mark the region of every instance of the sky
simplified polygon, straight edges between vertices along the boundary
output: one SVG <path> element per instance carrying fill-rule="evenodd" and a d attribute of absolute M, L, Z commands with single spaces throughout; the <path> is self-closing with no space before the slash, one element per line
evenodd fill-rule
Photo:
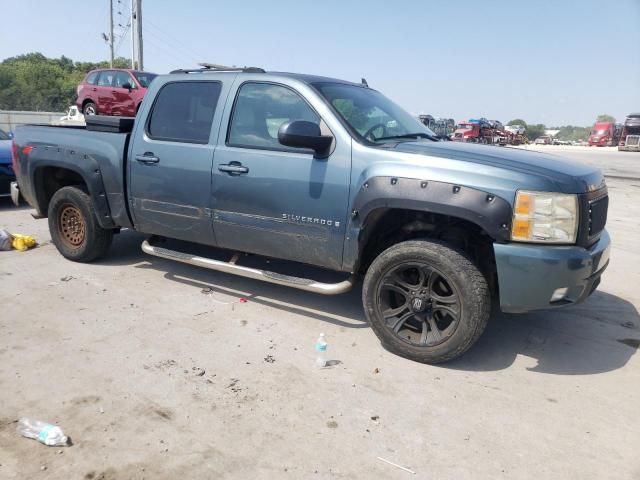
<path fill-rule="evenodd" d="M 413 114 L 425 113 L 460 120 L 483 117 L 506 122 L 514 118 L 548 125 L 591 125 L 598 114 L 609 113 L 621 121 L 631 111 L 640 111 L 640 0 L 541 0 L 537 1 L 497 0 L 365 0 L 272 0 L 142 0 L 145 69 L 163 74 L 175 68 L 194 67 L 200 62 L 262 67 L 268 70 L 316 74 L 360 82 L 361 78 Z M 108 60 L 109 50 L 100 33 L 108 32 L 109 0 L 0 0 L 4 18 L 0 28 L 0 59 L 30 52 L 40 52 L 52 58 L 64 55 L 78 61 Z M 130 0 L 115 0 L 118 55 L 130 57 L 131 46 L 127 28 Z"/>

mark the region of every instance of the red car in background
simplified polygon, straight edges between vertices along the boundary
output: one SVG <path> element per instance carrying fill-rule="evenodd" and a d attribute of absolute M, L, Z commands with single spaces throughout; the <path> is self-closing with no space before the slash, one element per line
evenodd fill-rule
<path fill-rule="evenodd" d="M 135 116 L 150 83 L 157 75 L 153 73 L 126 69 L 97 69 L 88 73 L 77 89 L 77 99 L 76 103 L 80 111 L 85 115 L 97 115 Z"/>

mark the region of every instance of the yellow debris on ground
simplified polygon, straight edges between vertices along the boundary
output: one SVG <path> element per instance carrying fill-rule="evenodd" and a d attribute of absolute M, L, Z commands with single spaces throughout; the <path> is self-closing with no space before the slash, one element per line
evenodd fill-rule
<path fill-rule="evenodd" d="M 25 251 L 30 248 L 34 247 L 37 243 L 34 237 L 26 235 L 16 234 L 12 234 L 5 230 L 0 230 L 0 250 L 8 250 L 15 249 L 19 251 Z"/>
<path fill-rule="evenodd" d="M 37 243 L 34 237 L 32 236 L 17 234 L 11 234 L 12 238 L 12 247 L 19 251 L 24 251 L 35 246 Z"/>

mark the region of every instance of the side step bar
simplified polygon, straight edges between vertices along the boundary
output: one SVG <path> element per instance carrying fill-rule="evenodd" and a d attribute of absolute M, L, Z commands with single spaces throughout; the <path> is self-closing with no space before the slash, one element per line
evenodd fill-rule
<path fill-rule="evenodd" d="M 276 284 L 283 285 L 303 290 L 326 295 L 341 294 L 350 291 L 355 282 L 355 275 L 351 275 L 348 279 L 338 283 L 322 283 L 309 279 L 285 275 L 269 271 L 240 266 L 235 264 L 234 259 L 230 262 L 226 262 L 180 252 L 152 245 L 146 239 L 142 244 L 142 250 L 146 253 L 154 256 L 177 261 L 201 267 Z"/>

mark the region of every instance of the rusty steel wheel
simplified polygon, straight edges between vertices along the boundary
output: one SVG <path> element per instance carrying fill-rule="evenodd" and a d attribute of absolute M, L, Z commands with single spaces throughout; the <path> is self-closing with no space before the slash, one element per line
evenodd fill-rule
<path fill-rule="evenodd" d="M 67 204 L 60 209 L 58 226 L 61 237 L 69 246 L 76 248 L 80 246 L 84 242 L 86 235 L 86 223 L 79 209 L 73 205 Z"/>
<path fill-rule="evenodd" d="M 84 190 L 75 186 L 66 186 L 56 191 L 49 202 L 48 209 L 48 217 L 49 229 L 53 243 L 62 255 L 71 260 L 81 262 L 90 262 L 105 255 L 111 243 L 114 234 L 113 230 L 102 228 L 99 223 L 93 201 L 90 195 Z"/>

